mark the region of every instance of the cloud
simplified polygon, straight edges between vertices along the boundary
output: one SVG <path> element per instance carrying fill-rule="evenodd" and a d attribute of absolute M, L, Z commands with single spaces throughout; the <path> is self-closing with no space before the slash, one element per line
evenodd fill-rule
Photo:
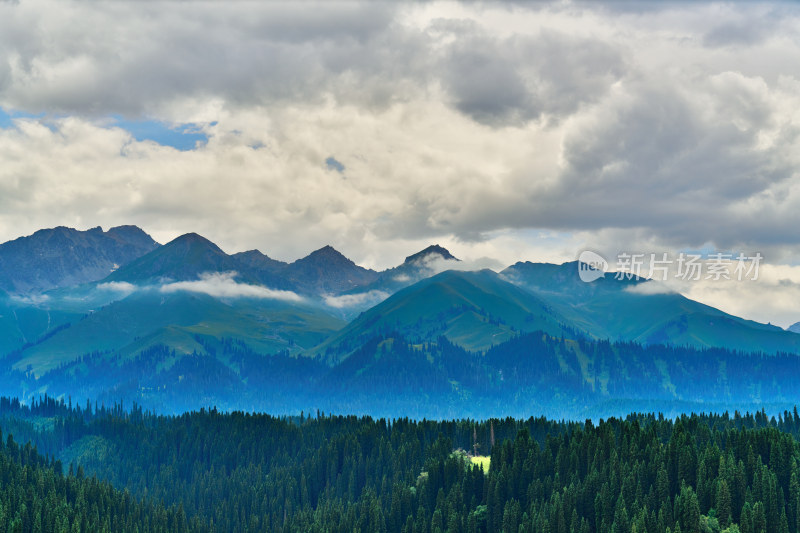
<path fill-rule="evenodd" d="M 539 116 L 540 112 L 537 101 L 513 61 L 509 60 L 492 42 L 476 42 L 467 41 L 463 46 L 455 46 L 444 62 L 448 69 L 445 81 L 458 109 L 479 122 L 491 125 L 522 124 Z"/>
<path fill-rule="evenodd" d="M 722 21 L 713 25 L 709 31 L 703 36 L 703 44 L 709 47 L 740 46 L 751 46 L 761 44 L 771 35 L 779 33 L 776 29 L 782 30 L 782 9 L 776 9 L 776 5 L 762 4 L 756 10 L 737 16 L 724 17 Z"/>
<path fill-rule="evenodd" d="M 800 300 L 800 266 L 794 266 L 765 263 L 760 267 L 757 281 L 747 280 L 741 282 L 734 280 L 708 280 L 687 284 L 680 291 L 686 296 L 719 308 L 726 312 L 764 323 L 770 323 L 785 327 L 800 321 L 800 312 L 796 303 Z"/>
<path fill-rule="evenodd" d="M 338 296 L 324 296 L 325 305 L 338 309 L 343 309 L 357 307 L 369 308 L 381 302 L 391 295 L 387 293 L 379 290 L 371 290 L 371 291 L 353 294 L 349 294 Z"/>
<path fill-rule="evenodd" d="M 655 280 L 650 280 L 630 286 L 629 286 L 624 289 L 625 291 L 633 294 L 648 295 L 671 294 L 675 294 L 677 291 L 667 285 L 668 284 L 661 283 Z"/>
<path fill-rule="evenodd" d="M 291 291 L 275 290 L 261 286 L 245 284 L 234 282 L 237 272 L 228 272 L 224 273 L 209 273 L 201 274 L 198 281 L 183 281 L 164 284 L 159 289 L 161 293 L 190 292 L 201 293 L 217 298 L 247 298 L 270 299 L 292 302 L 302 302 L 303 298 Z"/>
<path fill-rule="evenodd" d="M 554 29 L 543 29 L 528 35 L 497 36 L 490 33 L 480 25 L 441 20 L 436 20 L 431 25 L 440 39 L 447 37 L 454 39 L 440 58 L 443 85 L 448 91 L 457 109 L 479 122 L 492 126 L 522 125 L 543 117 L 551 121 L 556 121 L 574 112 L 583 105 L 599 101 L 624 72 L 624 60 L 620 49 L 593 38 L 577 37 Z"/>
<path fill-rule="evenodd" d="M 496 259 L 485 257 L 481 257 L 474 259 L 459 260 L 447 259 L 436 253 L 430 253 L 416 260 L 411 264 L 418 269 L 421 278 L 428 277 L 447 270 L 468 271 L 472 271 L 486 269 L 498 270 L 508 266 Z"/>
<path fill-rule="evenodd" d="M 19 304 L 35 306 L 39 306 L 47 304 L 50 300 L 50 296 L 46 294 L 31 294 L 27 295 L 9 295 L 10 300 Z"/>
<path fill-rule="evenodd" d="M 302 302 L 304 298 L 291 291 L 269 289 L 263 286 L 235 282 L 237 272 L 208 272 L 200 275 L 198 280 L 175 282 L 168 282 L 158 285 L 148 285 L 142 286 L 124 282 L 109 282 L 98 284 L 96 289 L 113 293 L 119 297 L 123 298 L 138 291 L 157 291 L 167 294 L 179 292 L 190 292 L 206 294 L 215 298 L 250 298 L 278 300 L 292 302 Z"/>
<path fill-rule="evenodd" d="M 105 282 L 97 285 L 97 289 L 103 291 L 108 291 L 122 295 L 123 297 L 133 293 L 137 290 L 137 286 L 133 284 L 126 282 Z"/>
<path fill-rule="evenodd" d="M 96 9 L 84 5 L 42 1 L 0 4 L 0 50 L 8 50 L 0 65 L 6 66 L 3 99 L 10 105 L 27 109 L 96 115 L 110 112 L 133 116 L 153 115 L 182 99 L 221 99 L 231 106 L 259 105 L 299 98 L 306 101 L 319 100 L 328 92 L 348 100 L 352 74 L 371 79 L 371 85 L 389 84 L 400 80 L 375 76 L 378 64 L 395 59 L 407 49 L 390 28 L 396 8 L 392 3 L 351 3 L 347 4 L 271 2 L 242 8 L 212 3 L 181 4 L 157 3 L 142 5 L 115 3 Z"/>

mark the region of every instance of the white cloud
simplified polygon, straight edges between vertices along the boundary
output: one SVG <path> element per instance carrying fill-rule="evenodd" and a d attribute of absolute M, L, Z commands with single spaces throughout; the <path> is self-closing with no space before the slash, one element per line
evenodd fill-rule
<path fill-rule="evenodd" d="M 338 296 L 325 296 L 324 301 L 329 306 L 338 309 L 345 309 L 355 307 L 359 307 L 368 308 L 378 304 L 390 296 L 388 293 L 378 290 L 371 290 L 371 291 L 353 294 L 349 294 Z"/>
<path fill-rule="evenodd" d="M 625 291 L 633 294 L 648 295 L 669 294 L 673 294 L 677 292 L 666 284 L 653 280 L 643 282 L 625 288 Z"/>
<path fill-rule="evenodd" d="M 133 284 L 126 282 L 107 282 L 105 283 L 101 283 L 97 285 L 97 289 L 103 291 L 108 291 L 122 295 L 123 297 L 133 293 L 137 290 L 137 286 Z"/>
<path fill-rule="evenodd" d="M 25 305 L 39 306 L 47 304 L 50 300 L 50 296 L 46 294 L 31 294 L 29 295 L 8 295 L 11 301 Z"/>
<path fill-rule="evenodd" d="M 507 266 L 500 261 L 486 257 L 481 257 L 474 259 L 459 260 L 447 259 L 436 253 L 431 253 L 411 263 L 419 270 L 419 278 L 429 277 L 448 270 L 467 271 L 472 271 L 486 269 L 499 270 Z"/>
<path fill-rule="evenodd" d="M 275 290 L 261 286 L 238 283 L 233 279 L 237 276 L 237 272 L 226 272 L 224 273 L 205 273 L 200 275 L 200 279 L 196 281 L 183 281 L 164 284 L 158 289 L 163 293 L 172 293 L 184 291 L 206 294 L 216 298 L 247 298 L 270 299 L 294 302 L 302 302 L 303 298 L 291 291 Z"/>
<path fill-rule="evenodd" d="M 758 281 L 719 280 L 721 281 L 705 280 L 685 286 L 681 292 L 688 297 L 711 305 L 731 314 L 765 323 L 770 323 L 786 327 L 800 321 L 800 309 L 797 304 L 800 300 L 800 266 L 793 266 L 766 264 L 760 268 Z"/>

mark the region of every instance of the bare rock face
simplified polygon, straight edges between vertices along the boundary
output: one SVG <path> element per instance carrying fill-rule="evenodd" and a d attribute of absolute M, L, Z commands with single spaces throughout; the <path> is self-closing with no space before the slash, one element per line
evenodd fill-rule
<path fill-rule="evenodd" d="M 103 279 L 118 268 L 155 249 L 160 245 L 137 226 L 120 226 L 104 231 L 99 227 L 83 231 L 62 227 L 40 230 L 29 236 L 19 238 L 0 245 L 0 288 L 10 293 L 23 294 L 76 285 Z"/>
<path fill-rule="evenodd" d="M 340 293 L 357 287 L 366 285 L 376 280 L 378 276 L 376 272 L 359 266 L 329 245 L 313 252 L 307 256 L 288 265 L 283 274 L 296 285 L 306 292 L 315 293 Z"/>

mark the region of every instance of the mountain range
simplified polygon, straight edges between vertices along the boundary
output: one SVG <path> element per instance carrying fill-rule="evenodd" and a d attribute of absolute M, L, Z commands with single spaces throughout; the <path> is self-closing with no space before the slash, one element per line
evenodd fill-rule
<path fill-rule="evenodd" d="M 275 260 L 257 250 L 228 254 L 206 238 L 191 232 L 161 246 L 136 226 L 123 226 L 106 231 L 53 228 L 0 245 L 0 384 L 25 398 L 43 393 L 112 401 L 120 397 L 167 412 L 214 402 L 228 408 L 269 408 L 292 412 L 306 407 L 427 416 L 479 416 L 499 411 L 499 405 L 514 405 L 520 415 L 532 409 L 573 416 L 604 411 L 602 406 L 636 406 L 655 401 L 667 406 L 689 401 L 722 407 L 789 401 L 787 375 L 769 377 L 771 370 L 792 368 L 800 352 L 800 334 L 743 319 L 674 293 L 653 289 L 646 278 L 619 280 L 609 273 L 588 284 L 579 279 L 577 263 L 553 264 L 519 262 L 499 272 L 489 270 L 469 271 L 448 251 L 436 244 L 407 257 L 399 266 L 379 272 L 361 267 L 328 245 L 292 263 Z M 755 375 L 770 383 L 747 383 Z"/>
<path fill-rule="evenodd" d="M 120 226 L 104 231 L 99 227 L 84 231 L 61 227 L 40 230 L 29 236 L 16 239 L 0 245 L 0 288 L 8 292 L 27 293 L 80 284 L 104 278 L 117 268 L 157 248 L 158 244 L 140 228 L 133 226 Z"/>

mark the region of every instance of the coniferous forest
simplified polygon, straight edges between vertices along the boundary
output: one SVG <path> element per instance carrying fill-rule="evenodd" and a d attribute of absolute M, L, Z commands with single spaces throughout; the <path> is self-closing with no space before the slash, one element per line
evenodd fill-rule
<path fill-rule="evenodd" d="M 179 416 L 155 415 L 139 408 L 75 406 L 46 397 L 26 407 L 14 399 L 0 399 L 0 421 L 5 439 L 0 454 L 0 531 L 241 531 L 554 532 L 691 532 L 796 533 L 800 528 L 800 418 L 796 410 L 772 418 L 763 413 L 683 416 L 673 420 L 655 415 L 636 415 L 594 423 L 560 422 L 542 418 L 438 421 L 391 420 L 313 413 L 292 418 L 205 409 Z M 478 461 L 476 456 L 490 456 L 490 462 Z"/>

